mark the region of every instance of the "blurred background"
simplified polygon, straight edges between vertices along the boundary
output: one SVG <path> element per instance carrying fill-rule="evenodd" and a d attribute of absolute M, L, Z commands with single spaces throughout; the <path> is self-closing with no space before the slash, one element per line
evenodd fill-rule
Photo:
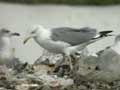
<path fill-rule="evenodd" d="M 115 33 L 118 34 L 120 33 L 120 4 L 119 6 L 120 0 L 1 0 L 0 3 L 0 28 L 7 28 L 13 31 L 19 32 L 22 36 L 15 38 L 15 37 L 11 40 L 13 40 L 13 45 L 16 49 L 16 57 L 20 58 L 20 60 L 25 61 L 29 61 L 27 62 L 32 63 L 38 58 L 39 58 L 42 53 L 42 48 L 31 39 L 26 45 L 23 45 L 23 40 L 26 36 L 29 31 L 30 27 L 35 24 L 40 24 L 44 26 L 45 28 L 64 27 L 64 26 L 69 27 L 79 28 L 84 27 L 90 27 L 95 28 L 99 31 L 106 30 L 114 30 Z M 99 41 L 94 44 L 90 45 L 88 48 L 92 54 L 93 53 L 103 49 L 108 46 L 112 45 L 113 43 L 114 37 L 109 37 Z"/>

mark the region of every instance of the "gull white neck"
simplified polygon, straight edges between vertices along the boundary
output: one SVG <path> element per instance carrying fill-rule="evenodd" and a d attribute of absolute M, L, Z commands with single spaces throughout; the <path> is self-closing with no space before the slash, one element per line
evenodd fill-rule
<path fill-rule="evenodd" d="M 50 31 L 46 29 L 43 29 L 38 33 L 37 38 L 38 38 L 42 40 L 50 39 L 51 33 Z"/>

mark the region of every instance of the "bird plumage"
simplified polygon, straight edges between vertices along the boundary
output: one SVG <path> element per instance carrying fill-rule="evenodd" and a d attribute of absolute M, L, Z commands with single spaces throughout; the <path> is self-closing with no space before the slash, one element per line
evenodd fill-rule
<path fill-rule="evenodd" d="M 87 27 L 82 28 L 78 29 L 74 28 L 62 27 L 64 28 L 53 28 L 52 31 L 52 35 L 51 36 L 52 40 L 57 41 L 63 41 L 68 43 L 73 46 L 76 45 L 86 42 L 92 39 L 96 34 L 96 29 L 91 28 Z"/>
<path fill-rule="evenodd" d="M 4 28 L 0 30 L 0 64 L 3 65 L 1 64 L 6 64 L 11 60 L 14 58 L 14 49 L 12 45 L 11 37 L 14 35 L 19 36 L 19 34 L 17 33 L 12 33 L 8 30 Z"/>
<path fill-rule="evenodd" d="M 65 27 L 49 29 L 45 29 L 43 26 L 39 25 L 38 25 L 34 27 L 30 33 L 29 37 L 26 38 L 24 42 L 25 44 L 30 38 L 34 38 L 35 41 L 42 47 L 50 52 L 56 53 L 60 53 L 68 57 L 70 61 L 70 55 L 75 53 L 75 52 L 83 50 L 86 46 L 97 41 L 97 40 L 101 40 L 100 39 L 107 36 L 108 32 L 106 31 L 102 33 L 97 33 L 96 29 L 89 28 L 87 27 L 78 29 L 74 28 Z M 101 34 L 99 35 L 96 34 Z M 95 36 L 97 35 L 98 37 Z"/>

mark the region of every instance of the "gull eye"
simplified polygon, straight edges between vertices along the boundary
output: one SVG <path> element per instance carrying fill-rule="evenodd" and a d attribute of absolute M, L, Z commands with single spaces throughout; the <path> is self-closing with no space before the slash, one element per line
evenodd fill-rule
<path fill-rule="evenodd" d="M 33 34 L 37 31 L 32 31 L 31 34 Z"/>

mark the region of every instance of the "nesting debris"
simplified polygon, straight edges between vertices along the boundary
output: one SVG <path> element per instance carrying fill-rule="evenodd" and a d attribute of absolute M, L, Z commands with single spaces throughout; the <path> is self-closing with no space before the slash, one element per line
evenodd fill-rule
<path fill-rule="evenodd" d="M 0 90 L 22 90 L 20 89 L 27 90 L 120 90 L 120 77 L 119 70 L 120 62 L 119 64 L 120 58 L 119 60 L 120 56 L 119 53 L 113 52 L 111 48 L 107 48 L 98 54 L 98 57 L 94 56 L 88 56 L 82 55 L 82 57 L 78 57 L 75 61 L 75 58 L 72 58 L 73 64 L 73 69 L 71 73 L 69 65 L 67 65 L 63 63 L 61 65 L 62 59 L 62 57 L 58 57 L 56 54 L 54 58 L 54 55 L 48 53 L 40 57 L 35 63 L 30 65 L 31 64 L 26 63 L 13 64 L 14 68 L 0 68 L 2 78 L 0 80 Z M 106 55 L 106 52 L 109 52 L 109 54 L 107 53 Z M 112 57 L 107 57 L 110 55 Z M 15 63 L 17 61 L 13 62 Z M 55 63 L 54 61 L 55 58 Z"/>
<path fill-rule="evenodd" d="M 33 69 L 33 73 L 29 73 L 29 70 L 28 72 L 24 69 L 23 71 L 16 74 L 14 74 L 14 70 L 15 69 L 11 69 L 11 72 L 13 72 L 13 74 L 11 74 L 12 75 L 6 78 L 8 79 L 1 79 L 0 82 L 0 90 L 23 90 L 21 89 L 26 90 L 118 90 L 120 89 L 119 85 L 120 87 L 120 82 L 119 80 L 110 82 L 108 82 L 97 80 L 86 78 L 89 76 L 80 75 L 80 73 L 75 73 L 75 75 L 71 78 L 69 78 L 69 75 L 66 75 L 62 74 L 65 76 L 61 77 L 59 77 L 58 78 L 57 73 L 53 75 L 46 73 L 44 73 L 39 70 L 37 70 Z M 30 68 L 33 67 L 33 65 L 29 65 L 29 63 L 26 68 L 28 69 L 32 69 Z M 27 64 L 26 63 L 24 64 L 23 65 L 23 66 Z M 63 65 L 62 69 L 64 67 Z M 6 69 L 10 70 L 8 68 Z M 10 72 L 9 70 L 9 74 L 10 74 Z M 38 64 L 37 66 L 38 68 Z M 42 65 L 39 66 L 40 67 Z M 35 67 L 35 64 L 34 66 Z M 66 69 L 66 66 L 65 67 Z M 39 68 L 40 69 L 42 68 Z"/>
<path fill-rule="evenodd" d="M 65 75 L 69 76 L 70 72 L 70 68 L 69 65 L 61 65 L 59 66 L 54 69 L 54 74 L 55 72 L 57 76 L 62 77 L 67 76 Z"/>
<path fill-rule="evenodd" d="M 59 61 L 62 61 L 63 60 L 63 56 L 59 54 L 48 53 L 50 52 L 47 52 L 49 51 L 43 50 L 43 54 L 34 62 L 34 65 L 44 64 L 48 65 L 52 64 L 50 65 L 55 64 Z"/>

